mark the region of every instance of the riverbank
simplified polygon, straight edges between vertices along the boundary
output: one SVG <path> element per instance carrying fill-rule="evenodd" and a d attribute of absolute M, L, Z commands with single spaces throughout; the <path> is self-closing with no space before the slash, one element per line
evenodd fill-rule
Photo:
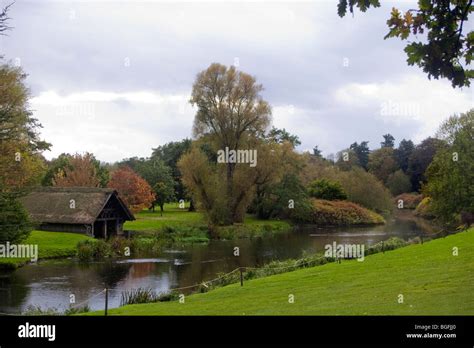
<path fill-rule="evenodd" d="M 238 284 L 232 284 L 206 293 L 187 296 L 183 304 L 177 301 L 125 306 L 109 310 L 109 315 L 336 315 L 474 315 L 474 301 L 472 297 L 474 290 L 474 227 L 467 231 L 421 244 L 416 244 L 391 251 L 367 256 L 363 262 L 345 260 L 341 263 L 333 263 L 253 280 L 246 281 L 243 287 Z M 95 315 L 103 315 L 103 311 L 89 313 Z"/>
<path fill-rule="evenodd" d="M 77 251 L 77 244 L 82 241 L 87 240 L 91 240 L 93 239 L 82 234 L 59 232 L 51 232 L 34 230 L 26 240 L 20 243 L 23 245 L 38 245 L 38 254 L 39 260 L 43 259 L 60 258 L 72 257 L 76 255 Z M 30 262 L 30 259 L 24 258 L 0 258 L 0 270 L 13 270 Z"/>

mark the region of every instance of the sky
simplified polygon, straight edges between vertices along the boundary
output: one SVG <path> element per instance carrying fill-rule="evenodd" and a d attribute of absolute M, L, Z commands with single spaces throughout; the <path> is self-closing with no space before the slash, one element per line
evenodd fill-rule
<path fill-rule="evenodd" d="M 403 49 L 406 43 L 396 39 L 383 39 L 387 31 L 386 21 L 393 6 L 405 10 L 417 6 L 415 1 L 383 2 L 382 7 L 340 18 L 337 14 L 337 0 L 287 1 L 103 1 L 17 0 L 11 9 L 8 36 L 0 37 L 0 52 L 13 64 L 21 66 L 28 75 L 26 82 L 31 92 L 30 108 L 42 125 L 41 137 L 54 145 L 43 155 L 50 160 L 62 153 L 91 152 L 101 161 L 113 162 L 133 156 L 150 157 L 152 149 L 165 143 L 191 137 L 195 110 L 189 103 L 192 86 L 197 74 L 214 62 L 233 66 L 254 76 L 265 87 L 262 96 L 272 107 L 272 124 L 299 136 L 302 143 L 297 149 L 301 151 L 311 150 L 316 144 L 326 157 L 348 147 L 352 142 L 368 140 L 370 149 L 379 148 L 383 133 L 392 133 L 397 143 L 404 138 L 418 142 L 435 133 L 441 122 L 452 114 L 464 112 L 474 107 L 473 88 L 453 89 L 448 80 L 429 80 L 419 67 L 408 67 Z M 472 21 L 467 23 L 466 31 L 473 29 Z M 9 4 L 7 0 L 0 0 L 1 5 Z"/>

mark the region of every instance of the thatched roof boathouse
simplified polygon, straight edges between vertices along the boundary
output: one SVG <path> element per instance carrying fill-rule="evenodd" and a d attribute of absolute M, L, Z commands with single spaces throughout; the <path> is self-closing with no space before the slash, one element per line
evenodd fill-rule
<path fill-rule="evenodd" d="M 123 225 L 125 221 L 136 220 L 133 215 L 114 189 L 100 188 L 69 187 L 65 188 L 53 187 L 42 187 L 35 190 L 21 199 L 33 222 L 39 230 L 85 233 L 90 236 L 100 238 L 106 238 L 112 235 L 123 235 Z"/>

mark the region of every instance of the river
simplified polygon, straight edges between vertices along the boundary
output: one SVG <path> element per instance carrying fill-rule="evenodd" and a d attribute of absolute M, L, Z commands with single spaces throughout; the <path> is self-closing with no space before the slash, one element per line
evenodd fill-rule
<path fill-rule="evenodd" d="M 32 305 L 62 311 L 69 307 L 71 293 L 75 298 L 76 304 L 86 302 L 92 310 L 104 309 L 104 294 L 93 297 L 106 287 L 110 289 L 109 298 L 109 308 L 119 307 L 122 290 L 138 288 L 151 288 L 159 292 L 166 292 L 169 288 L 185 287 L 215 278 L 219 272 L 228 272 L 240 266 L 260 266 L 270 261 L 301 257 L 305 253 L 323 253 L 325 244 L 363 244 L 367 247 L 376 243 L 394 236 L 407 240 L 422 234 L 427 235 L 437 232 L 425 221 L 413 218 L 407 214 L 398 214 L 384 225 L 367 227 L 319 228 L 312 226 L 298 227 L 291 231 L 266 238 L 245 239 L 234 241 L 212 241 L 207 245 L 197 244 L 184 247 L 165 250 L 152 258 L 141 258 L 81 264 L 73 259 L 53 260 L 46 260 L 27 265 L 13 272 L 0 274 L 0 313 L 19 313 Z M 239 247 L 240 256 L 234 256 L 234 247 Z"/>

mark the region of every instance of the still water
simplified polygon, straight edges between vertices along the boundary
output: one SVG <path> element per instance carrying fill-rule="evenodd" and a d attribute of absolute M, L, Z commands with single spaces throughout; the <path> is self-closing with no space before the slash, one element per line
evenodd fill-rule
<path fill-rule="evenodd" d="M 72 259 L 60 260 L 47 260 L 25 266 L 13 272 L 0 274 L 0 313 L 20 313 L 31 305 L 52 308 L 62 311 L 69 307 L 70 294 L 74 294 L 76 303 L 86 302 L 92 310 L 104 309 L 104 294 L 93 297 L 106 287 L 110 289 L 109 298 L 109 307 L 119 307 L 122 290 L 138 288 L 151 288 L 158 292 L 165 292 L 171 288 L 185 287 L 215 278 L 218 273 L 231 271 L 240 266 L 260 266 L 270 261 L 301 257 L 303 253 L 323 253 L 325 245 L 335 242 L 339 244 L 363 244 L 367 247 L 376 243 L 394 236 L 407 240 L 422 234 L 428 235 L 436 231 L 422 220 L 399 216 L 390 220 L 386 225 L 369 227 L 321 228 L 307 226 L 296 228 L 292 231 L 267 238 L 245 239 L 234 241 L 213 241 L 206 245 L 198 244 L 166 250 L 151 258 L 141 258 L 84 264 L 79 263 Z M 234 247 L 240 247 L 240 257 L 233 256 Z"/>

